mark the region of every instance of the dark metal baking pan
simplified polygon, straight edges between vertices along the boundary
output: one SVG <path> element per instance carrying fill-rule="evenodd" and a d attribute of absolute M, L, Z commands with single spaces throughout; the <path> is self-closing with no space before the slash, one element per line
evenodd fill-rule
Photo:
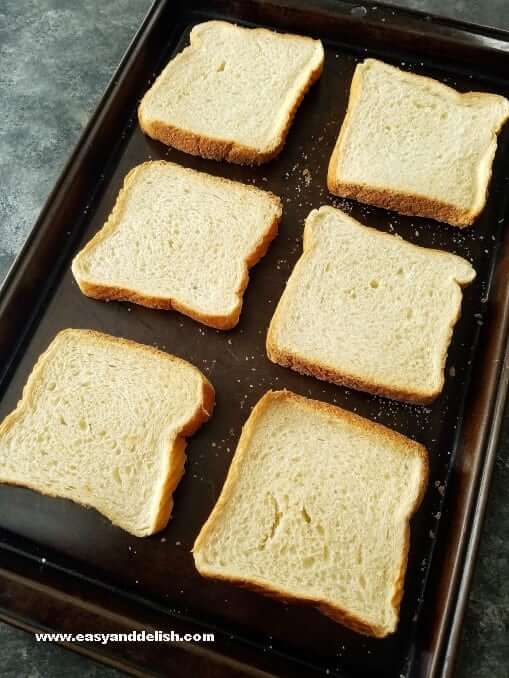
<path fill-rule="evenodd" d="M 509 129 L 501 134 L 488 204 L 477 224 L 466 230 L 335 199 L 325 189 L 326 168 L 345 110 L 354 63 L 370 54 L 420 73 L 429 74 L 462 90 L 473 89 L 509 94 L 509 34 L 388 8 L 342 2 L 275 2 L 247 1 L 156 2 L 129 50 L 2 289 L 0 299 L 1 417 L 13 408 L 34 362 L 60 328 L 89 327 L 161 347 L 191 361 L 208 375 L 218 391 L 214 418 L 189 441 L 187 472 L 176 493 L 174 516 L 164 533 L 142 540 L 131 537 L 91 510 L 19 488 L 0 486 L 0 616 L 26 628 L 77 631 L 103 631 L 146 627 L 187 631 L 214 629 L 217 638 L 214 644 L 132 644 L 76 647 L 136 674 L 152 675 L 403 676 L 451 676 L 482 520 L 507 388 L 505 357 L 509 318 L 509 242 L 502 226 L 507 213 Z M 189 551 L 223 484 L 241 427 L 254 403 L 270 388 L 286 387 L 304 395 L 339 404 L 419 440 L 430 450 L 431 478 L 426 498 L 412 525 L 412 543 L 399 627 L 395 635 L 381 641 L 356 635 L 314 611 L 273 601 L 246 590 L 200 578 Z M 415 243 L 451 251 L 472 260 L 479 277 L 464 295 L 463 313 L 450 347 L 445 391 L 431 408 L 410 406 L 325 384 L 271 364 L 265 356 L 265 333 L 275 305 L 300 251 L 303 222 L 309 210 L 327 203 L 341 206 L 367 224 L 396 233 Z M 270 189 L 284 199 L 284 217 L 278 238 L 252 274 L 239 327 L 228 333 L 208 329 L 177 314 L 146 309 L 129 304 L 96 302 L 81 295 L 68 269 L 72 256 L 104 222 L 126 173 L 138 162 L 161 158 Z M 193 158 L 146 138 L 137 127 L 136 105 L 159 70 L 186 43 L 192 24 L 213 17 L 321 37 L 327 49 L 324 75 L 303 100 L 280 157 L 258 169 Z"/>

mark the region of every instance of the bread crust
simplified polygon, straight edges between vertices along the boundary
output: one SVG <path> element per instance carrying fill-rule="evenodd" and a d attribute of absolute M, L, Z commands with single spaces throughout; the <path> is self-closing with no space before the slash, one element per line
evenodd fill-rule
<path fill-rule="evenodd" d="M 173 445 L 169 450 L 168 455 L 172 462 L 171 466 L 163 482 L 158 503 L 157 512 L 154 517 L 153 527 L 151 533 L 156 533 L 165 528 L 171 516 L 174 503 L 173 498 L 173 493 L 176 489 L 185 472 L 185 463 L 187 458 L 185 452 L 187 442 L 184 437 L 178 436 L 175 440 Z"/>
<path fill-rule="evenodd" d="M 332 619 L 361 634 L 378 638 L 382 638 L 393 632 L 395 628 L 384 628 L 359 617 L 347 610 L 332 604 L 327 600 L 310 596 L 296 596 L 288 591 L 274 587 L 257 577 L 243 578 L 226 576 L 201 566 L 196 555 L 214 527 L 221 519 L 221 515 L 228 502 L 241 471 L 243 458 L 247 452 L 252 435 L 256 428 L 259 417 L 277 400 L 288 400 L 301 404 L 315 412 L 325 413 L 347 422 L 352 426 L 381 437 L 393 444 L 402 454 L 417 455 L 421 464 L 421 477 L 415 500 L 404 518 L 405 526 L 404 541 L 399 571 L 393 586 L 391 605 L 397 620 L 400 604 L 404 591 L 404 581 L 410 541 L 410 520 L 420 506 L 428 484 L 429 472 L 428 452 L 424 446 L 385 426 L 328 403 L 303 397 L 287 390 L 269 391 L 258 401 L 244 425 L 228 474 L 219 497 L 209 517 L 203 526 L 193 546 L 193 554 L 197 570 L 204 577 L 236 584 L 284 602 L 296 603 L 313 607 Z"/>
<path fill-rule="evenodd" d="M 383 186 L 375 186 L 363 183 L 353 183 L 342 180 L 338 173 L 340 163 L 343 153 L 349 126 L 360 98 L 363 71 L 369 62 L 377 62 L 377 59 L 368 59 L 356 66 L 352 81 L 346 114 L 328 166 L 327 181 L 328 190 L 335 195 L 354 199 L 364 203 L 396 211 L 404 215 L 426 217 L 447 223 L 454 226 L 462 227 L 471 226 L 483 210 L 486 204 L 492 172 L 492 162 L 497 146 L 498 135 L 509 116 L 509 109 L 492 136 L 492 143 L 488 151 L 491 157 L 488 169 L 484 194 L 480 202 L 469 209 L 465 209 L 451 203 L 446 203 L 420 194 L 394 190 Z M 496 95 L 474 92 L 461 93 L 454 89 L 429 77 L 407 72 L 382 62 L 378 62 L 399 74 L 404 73 L 405 78 L 419 82 L 426 81 L 440 91 L 460 102 L 469 99 L 479 99 L 489 97 L 503 98 Z"/>
<path fill-rule="evenodd" d="M 126 339 L 112 336 L 92 330 L 76 329 L 66 329 L 59 332 L 47 348 L 39 357 L 28 378 L 16 407 L 0 424 L 0 439 L 12 428 L 32 403 L 33 385 L 54 351 L 58 349 L 59 343 L 65 340 L 68 335 L 91 337 L 99 343 L 114 343 L 130 348 L 135 348 L 175 363 L 180 363 L 193 370 L 199 375 L 202 385 L 201 400 L 192 416 L 175 435 L 169 446 L 168 453 L 171 463 L 157 499 L 151 527 L 145 531 L 132 531 L 123 526 L 119 527 L 138 537 L 148 536 L 163 529 L 168 522 L 173 504 L 172 495 L 184 473 L 186 438 L 191 435 L 211 417 L 214 408 L 215 394 L 213 386 L 197 367 L 182 359 L 150 346 Z M 0 482 L 30 489 L 47 496 L 61 498 L 67 498 L 62 495 L 40 487 L 28 479 L 22 483 L 16 483 L 0 477 Z M 108 511 L 94 505 L 93 508 L 104 515 L 114 524 L 119 525 Z M 90 508 L 88 504 L 72 498 L 72 502 Z"/>
<path fill-rule="evenodd" d="M 355 184 L 343 182 L 328 174 L 327 185 L 330 192 L 340 197 L 351 198 L 367 204 L 395 211 L 404 215 L 411 216 L 426 217 L 462 228 L 472 225 L 484 206 L 474 212 L 461 209 L 452 205 L 415 194 L 394 191 L 389 189 L 378 188 L 363 184 Z M 331 166 L 334 159 L 331 158 Z"/>
<path fill-rule="evenodd" d="M 234 141 L 198 134 L 190 130 L 183 129 L 158 120 L 151 120 L 146 117 L 143 110 L 145 99 L 164 73 L 165 67 L 152 86 L 141 100 L 138 110 L 138 117 L 140 126 L 143 132 L 152 138 L 186 153 L 204 158 L 244 165 L 261 165 L 275 158 L 281 151 L 298 108 L 309 89 L 320 77 L 323 71 L 324 55 L 322 46 L 320 62 L 311 71 L 307 81 L 296 95 L 291 107 L 288 111 L 283 125 L 271 145 L 265 148 L 249 147 Z M 199 40 L 193 28 L 190 45 L 185 49 L 196 49 L 199 44 Z M 277 33 L 277 35 L 292 40 L 310 40 L 298 35 Z M 260 33 L 274 33 L 264 28 L 248 29 Z M 207 23 L 224 24 L 228 22 L 216 21 Z"/>
<path fill-rule="evenodd" d="M 403 389 L 391 388 L 378 384 L 366 381 L 345 372 L 341 372 L 330 367 L 324 365 L 318 361 L 312 362 L 306 360 L 295 354 L 278 349 L 269 328 L 266 346 L 268 358 L 274 363 L 283 367 L 287 367 L 301 374 L 309 376 L 341 386 L 413 404 L 428 405 L 436 399 L 443 389 L 444 379 L 443 374 L 440 386 L 428 393 L 423 391 L 419 393 Z"/>
<path fill-rule="evenodd" d="M 289 350 L 281 349 L 275 337 L 275 329 L 279 316 L 282 312 L 282 303 L 286 288 L 279 301 L 269 326 L 266 341 L 267 355 L 272 362 L 291 369 L 305 375 L 310 376 L 339 385 L 413 404 L 426 405 L 431 403 L 439 396 L 443 389 L 445 381 L 444 373 L 448 350 L 455 326 L 461 315 L 461 303 L 459 303 L 456 315 L 452 317 L 449 325 L 448 340 L 444 344 L 440 357 L 441 370 L 440 379 L 435 388 L 431 390 L 406 389 L 366 380 L 347 372 L 322 363 L 318 360 L 312 361 Z M 304 230 L 303 245 L 303 252 L 289 278 L 288 283 L 296 271 L 299 263 L 307 258 L 311 252 L 313 240 L 312 223 L 317 211 L 313 210 L 307 217 Z M 394 236 L 366 226 L 336 208 L 328 206 L 320 208 L 340 212 L 342 218 L 362 228 L 375 233 L 381 238 L 394 238 Z M 442 257 L 451 255 L 443 251 L 428 249 L 430 255 Z M 463 281 L 453 280 L 460 290 L 472 280 Z M 416 245 L 404 241 L 409 246 L 418 249 L 424 249 Z"/>
<path fill-rule="evenodd" d="M 265 194 L 273 203 L 276 208 L 276 214 L 272 222 L 268 223 L 263 234 L 244 261 L 244 273 L 235 292 L 238 301 L 229 314 L 223 315 L 212 315 L 193 308 L 173 297 L 158 297 L 145 295 L 137 290 L 125 287 L 104 284 L 87 278 L 80 265 L 80 260 L 97 245 L 112 235 L 118 226 L 131 183 L 135 180 L 136 175 L 146 167 L 156 165 L 178 167 L 181 171 L 195 175 L 203 173 L 165 161 L 149 161 L 136 166 L 127 174 L 112 211 L 104 225 L 76 256 L 72 263 L 72 272 L 83 294 L 94 299 L 108 301 L 127 301 L 150 308 L 161 310 L 175 310 L 203 324 L 216 329 L 229 330 L 238 324 L 243 303 L 243 295 L 249 281 L 249 271 L 266 253 L 272 241 L 277 235 L 282 213 L 282 203 L 280 198 L 269 192 L 252 186 L 242 184 L 247 190 Z M 212 177 L 218 184 L 235 185 L 239 183 L 219 177 Z"/>

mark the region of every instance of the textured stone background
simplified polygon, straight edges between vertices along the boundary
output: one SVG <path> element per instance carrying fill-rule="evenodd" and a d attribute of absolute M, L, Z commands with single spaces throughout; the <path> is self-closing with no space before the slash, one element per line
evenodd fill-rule
<path fill-rule="evenodd" d="M 149 0 L 90 0 L 84 3 L 71 0 L 0 0 L 0 281 L 3 277 L 26 236 L 109 79 L 150 4 Z M 457 675 L 461 678 L 509 678 L 509 452 L 509 420 L 508 416 L 499 452 L 485 530 L 468 613 Z M 121 674 L 55 646 L 36 644 L 29 634 L 0 623 L 0 677 L 5 678 L 63 678 L 78 676 L 85 678 L 104 678 Z M 390 3 L 509 29 L 509 0 L 400 0 Z"/>

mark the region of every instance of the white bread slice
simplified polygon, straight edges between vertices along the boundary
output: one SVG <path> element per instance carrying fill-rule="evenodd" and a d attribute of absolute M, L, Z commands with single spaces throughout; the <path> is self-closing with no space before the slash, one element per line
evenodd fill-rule
<path fill-rule="evenodd" d="M 332 193 L 407 214 L 433 218 L 457 226 L 471 225 L 485 206 L 499 131 L 509 116 L 509 101 L 502 96 L 476 92 L 461 93 L 433 79 L 409 73 L 374 59 L 367 59 L 356 67 L 351 86 L 348 108 L 329 166 L 327 184 Z"/>
<path fill-rule="evenodd" d="M 311 212 L 306 220 L 302 255 L 291 274 L 270 325 L 267 338 L 267 351 L 271 361 L 331 382 L 409 402 L 428 403 L 437 397 L 444 385 L 444 366 L 454 326 L 460 315 L 462 287 L 474 280 L 475 272 L 469 262 L 452 254 L 413 245 L 397 237 L 364 226 L 339 210 L 325 206 Z"/>
<path fill-rule="evenodd" d="M 427 485 L 428 459 L 425 447 L 389 429 L 334 406 L 301 397 L 287 391 L 268 392 L 256 405 L 244 427 L 221 495 L 195 542 L 193 551 L 196 568 L 204 576 L 233 582 L 285 600 L 310 604 L 335 620 L 361 633 L 382 638 L 396 629 L 403 590 L 410 534 L 409 520 L 418 507 Z"/>
<path fill-rule="evenodd" d="M 0 425 L 0 482 L 23 486 L 51 496 L 62 497 L 96 509 L 126 531 L 140 537 L 149 535 L 164 528 L 169 520 L 173 504 L 172 494 L 184 473 L 186 437 L 192 434 L 211 414 L 214 404 L 214 389 L 199 370 L 185 361 L 147 346 L 88 330 L 66 330 L 59 333 L 37 363 L 28 379 L 17 407 Z"/>
<path fill-rule="evenodd" d="M 281 151 L 296 111 L 307 90 L 321 75 L 324 58 L 323 46 L 319 40 L 262 29 L 243 28 L 223 21 L 209 21 L 195 26 L 190 33 L 190 45 L 170 61 L 141 101 L 138 112 L 141 129 L 149 136 L 190 154 L 242 164 L 261 164 L 273 158 Z"/>
<path fill-rule="evenodd" d="M 82 292 L 95 299 L 126 300 L 157 309 L 174 309 L 202 323 L 220 329 L 230 329 L 238 323 L 242 305 L 242 298 L 249 279 L 248 269 L 259 261 L 276 235 L 282 212 L 280 199 L 269 192 L 162 161 L 142 163 L 127 175 L 112 212 L 104 226 L 74 259 L 71 269 Z"/>

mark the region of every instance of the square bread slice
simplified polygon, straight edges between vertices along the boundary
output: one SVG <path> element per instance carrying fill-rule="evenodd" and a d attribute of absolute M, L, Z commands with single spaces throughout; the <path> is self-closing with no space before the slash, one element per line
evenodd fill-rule
<path fill-rule="evenodd" d="M 73 274 L 82 292 L 95 299 L 129 301 L 152 308 L 167 310 L 174 309 L 206 325 L 220 329 L 230 329 L 238 323 L 242 305 L 242 298 L 249 279 L 248 270 L 262 258 L 277 232 L 282 210 L 280 199 L 269 192 L 162 161 L 144 163 L 136 167 L 127 175 L 112 212 L 104 226 L 75 258 L 72 264 Z"/>
<path fill-rule="evenodd" d="M 221 495 L 195 542 L 193 551 L 196 567 L 202 576 L 229 581 L 281 599 L 312 605 L 333 619 L 363 634 L 384 637 L 396 629 L 403 590 L 410 534 L 409 521 L 419 505 L 428 482 L 428 452 L 419 444 L 387 428 L 339 408 L 285 391 L 267 393 L 256 405 L 244 427 Z"/>
<path fill-rule="evenodd" d="M 336 195 L 395 210 L 403 214 L 429 217 L 458 226 L 471 225 L 485 206 L 499 131 L 509 116 L 509 101 L 502 96 L 476 92 L 461 93 L 433 79 L 409 73 L 374 59 L 367 59 L 356 67 L 351 86 L 348 108 L 329 166 L 327 183 L 330 191 Z"/>
<path fill-rule="evenodd" d="M 210 416 L 214 405 L 214 389 L 199 370 L 185 361 L 147 346 L 88 330 L 66 330 L 59 333 L 36 364 L 24 388 L 22 398 L 15 409 L 0 425 L 0 482 L 23 486 L 45 494 L 68 499 L 94 508 L 120 527 L 136 536 L 146 536 L 165 528 L 174 505 L 172 495 L 184 472 L 186 437 L 195 432 Z"/>
<path fill-rule="evenodd" d="M 209 21 L 195 26 L 190 33 L 190 45 L 170 61 L 141 101 L 138 113 L 141 128 L 149 136 L 173 147 L 194 155 L 241 164 L 259 164 L 269 161 L 281 151 L 296 111 L 307 90 L 321 75 L 324 59 L 323 46 L 319 40 L 257 28 L 244 28 L 222 21 Z"/>
<path fill-rule="evenodd" d="M 325 206 L 311 212 L 306 220 L 302 255 L 291 274 L 271 322 L 267 338 L 267 353 L 273 362 L 331 382 L 400 400 L 423 404 L 431 402 L 441 393 L 444 383 L 444 366 L 454 326 L 460 315 L 463 287 L 474 279 L 476 273 L 469 262 L 455 255 L 414 245 L 400 238 L 365 226 L 335 208 Z"/>

